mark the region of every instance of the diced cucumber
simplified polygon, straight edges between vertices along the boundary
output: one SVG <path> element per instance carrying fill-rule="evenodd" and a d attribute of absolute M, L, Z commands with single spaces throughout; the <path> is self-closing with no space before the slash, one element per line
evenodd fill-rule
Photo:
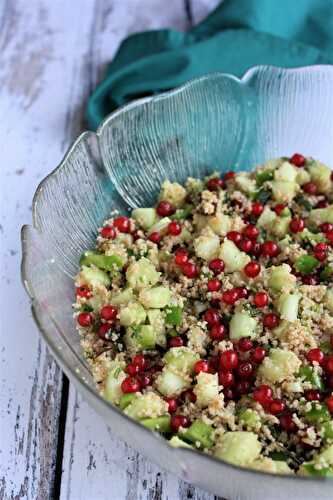
<path fill-rule="evenodd" d="M 163 360 L 168 368 L 173 368 L 178 371 L 187 374 L 192 374 L 196 362 L 200 357 L 197 353 L 193 352 L 191 348 L 185 347 L 173 347 L 168 350 L 164 356 Z"/>
<path fill-rule="evenodd" d="M 309 217 L 309 221 L 315 224 L 319 225 L 326 222 L 331 223 L 333 223 L 333 205 L 327 206 L 329 207 L 323 208 L 313 209 L 310 213 Z"/>
<path fill-rule="evenodd" d="M 196 403 L 197 407 L 203 408 L 207 407 L 211 402 L 217 399 L 219 393 L 218 378 L 217 373 L 213 374 L 201 372 L 197 376 L 197 382 L 193 390 L 197 398 Z"/>
<path fill-rule="evenodd" d="M 166 306 L 170 302 L 171 294 L 169 288 L 165 286 L 156 286 L 149 289 L 145 289 L 140 292 L 139 297 L 140 302 L 144 305 L 145 308 L 162 308 Z"/>
<path fill-rule="evenodd" d="M 134 220 L 136 220 L 141 227 L 146 230 L 153 226 L 156 221 L 157 217 L 156 210 L 153 208 L 138 208 L 133 210 L 131 215 Z"/>
<path fill-rule="evenodd" d="M 238 174 L 235 177 L 235 183 L 238 189 L 246 194 L 250 194 L 255 192 L 256 190 L 256 181 L 250 178 L 248 174 L 243 172 Z"/>
<path fill-rule="evenodd" d="M 250 260 L 250 257 L 245 253 L 239 250 L 235 244 L 231 240 L 225 239 L 223 243 L 220 248 L 219 257 L 224 261 L 225 265 L 225 271 L 229 273 L 242 270 Z"/>
<path fill-rule="evenodd" d="M 294 182 L 296 179 L 298 173 L 297 171 L 298 169 L 288 162 L 283 162 L 281 166 L 275 170 L 274 175 L 274 179 L 277 181 L 281 181 Z"/>
<path fill-rule="evenodd" d="M 269 472 L 275 474 L 292 474 L 293 472 L 285 461 L 277 461 L 267 457 L 261 457 L 247 465 L 252 469 L 253 469 L 265 472 Z"/>
<path fill-rule="evenodd" d="M 244 312 L 236 312 L 232 317 L 229 325 L 230 331 L 230 340 L 237 340 L 243 337 L 249 337 L 253 339 L 257 336 L 256 329 L 258 323 L 255 318 L 250 316 L 247 312 L 243 311 Z"/>
<path fill-rule="evenodd" d="M 259 414 L 254 410 L 253 410 L 249 408 L 244 410 L 239 414 L 239 420 L 242 425 L 248 428 L 254 428 L 258 427 L 259 424 L 260 426 L 261 420 Z"/>
<path fill-rule="evenodd" d="M 276 181 L 272 181 L 272 191 L 274 200 L 279 203 L 287 203 L 291 202 L 297 193 L 299 188 L 297 182 L 284 181 L 280 181 L 274 180 Z"/>
<path fill-rule="evenodd" d="M 213 445 L 213 436 L 214 430 L 211 425 L 209 425 L 202 421 L 198 419 L 193 422 L 190 427 L 185 430 L 185 432 L 181 433 L 181 437 L 182 437 L 197 446 L 197 443 L 199 443 L 199 446 L 205 448 L 211 448 Z"/>
<path fill-rule="evenodd" d="M 311 409 L 310 410 L 305 412 L 304 416 L 305 418 L 308 422 L 316 425 L 331 420 L 331 416 L 329 410 L 328 410 L 326 405 L 317 402 L 313 402 L 311 405 Z"/>
<path fill-rule="evenodd" d="M 161 235 L 165 235 L 167 232 L 168 227 L 171 220 L 169 217 L 165 217 L 161 219 L 152 226 L 149 231 L 149 234 L 152 234 L 153 232 L 157 232 L 161 234 Z"/>
<path fill-rule="evenodd" d="M 150 325 L 140 325 L 134 329 L 134 335 L 136 340 L 142 349 L 146 350 L 149 349 L 154 349 L 156 345 L 157 334 L 153 327 Z"/>
<path fill-rule="evenodd" d="M 277 218 L 277 216 L 275 212 L 268 207 L 265 207 L 264 210 L 260 216 L 257 221 L 257 225 L 262 228 L 269 230 L 274 227 L 274 223 Z"/>
<path fill-rule="evenodd" d="M 159 346 L 165 347 L 166 345 L 166 341 L 165 324 L 162 312 L 160 310 L 156 309 L 148 309 L 147 314 L 149 322 L 153 329 L 156 335 L 156 344 L 161 345 Z"/>
<path fill-rule="evenodd" d="M 175 435 L 169 440 L 169 444 L 173 447 L 178 448 L 186 448 L 193 449 L 193 446 L 192 446 L 181 439 L 179 437 Z"/>
<path fill-rule="evenodd" d="M 164 415 L 164 416 L 152 418 L 148 418 L 140 420 L 140 423 L 147 428 L 153 431 L 159 432 L 163 434 L 165 433 L 169 433 L 171 430 L 170 423 L 171 417 L 168 415 Z"/>
<path fill-rule="evenodd" d="M 218 236 L 212 232 L 210 233 L 212 234 L 202 235 L 195 239 L 193 243 L 194 245 L 195 254 L 199 257 L 207 261 L 211 260 L 218 256 L 220 245 L 220 241 Z"/>
<path fill-rule="evenodd" d="M 302 255 L 296 259 L 294 265 L 297 271 L 303 274 L 308 275 L 306 274 L 311 274 L 314 270 L 319 264 L 319 262 L 316 258 L 311 255 L 304 254 L 306 255 Z"/>
<path fill-rule="evenodd" d="M 139 325 L 144 322 L 146 317 L 146 313 L 144 309 L 140 303 L 136 302 L 130 302 L 126 307 L 121 308 L 119 316 L 120 324 L 124 326 L 128 326 Z"/>
<path fill-rule="evenodd" d="M 182 308 L 178 306 L 171 306 L 166 309 L 166 313 L 165 320 L 166 324 L 176 326 L 180 326 L 182 322 Z"/>
<path fill-rule="evenodd" d="M 125 408 L 124 413 L 132 418 L 137 419 L 141 419 L 149 417 L 153 418 L 162 416 L 168 413 L 168 406 L 166 402 L 159 395 L 154 392 L 147 392 L 144 394 L 140 394 Z"/>
<path fill-rule="evenodd" d="M 144 289 L 154 285 L 158 282 L 160 275 L 156 270 L 154 266 L 151 261 L 144 257 L 143 257 L 137 261 L 130 264 L 126 272 L 126 277 L 130 287 L 137 290 Z"/>
<path fill-rule="evenodd" d="M 322 380 L 319 374 L 312 367 L 308 366 L 301 366 L 298 375 L 302 380 L 305 380 L 311 383 L 312 387 L 315 389 L 323 390 L 324 389 L 324 385 Z"/>
<path fill-rule="evenodd" d="M 119 403 L 119 407 L 123 410 L 133 402 L 133 400 L 137 398 L 137 393 L 129 393 L 127 394 L 123 394 L 120 399 Z"/>
<path fill-rule="evenodd" d="M 214 233 L 220 236 L 225 236 L 231 229 L 231 217 L 225 214 L 217 214 L 219 215 L 210 216 L 207 218 L 209 227 L 214 231 Z"/>
<path fill-rule="evenodd" d="M 291 217 L 287 217 L 285 216 L 283 217 L 276 217 L 276 218 L 271 228 L 272 235 L 273 234 L 279 238 L 283 238 L 289 231 L 289 227 L 291 219 Z"/>
<path fill-rule="evenodd" d="M 324 448 L 314 459 L 316 463 L 322 463 L 329 464 L 331 467 L 333 464 L 333 444 Z"/>
<path fill-rule="evenodd" d="M 123 394 L 121 389 L 121 385 L 123 381 L 127 376 L 124 371 L 125 363 L 115 360 L 111 362 L 110 366 L 106 380 L 103 395 L 105 399 L 114 404 L 119 404 L 121 398 Z"/>
<path fill-rule="evenodd" d="M 127 288 L 113 295 L 111 301 L 113 305 L 125 305 L 132 301 L 133 301 L 134 297 L 132 288 Z"/>
<path fill-rule="evenodd" d="M 190 387 L 191 383 L 186 376 L 182 376 L 177 373 L 166 367 L 165 367 L 161 373 L 156 380 L 156 387 L 159 392 L 165 396 L 169 397 L 178 395 L 186 389 Z"/>
<path fill-rule="evenodd" d="M 125 262 L 124 258 L 119 255 L 109 255 L 99 254 L 95 252 L 87 251 L 81 256 L 80 263 L 81 266 L 88 266 L 93 265 L 98 268 L 103 270 L 110 271 L 124 267 Z"/>
<path fill-rule="evenodd" d="M 329 310 L 329 311 L 333 313 L 333 288 L 329 288 L 331 289 L 327 289 L 324 300 L 325 305 Z"/>
<path fill-rule="evenodd" d="M 264 358 L 263 363 L 259 366 L 258 373 L 266 380 L 272 383 L 281 382 L 286 379 L 292 376 L 299 371 L 300 366 L 301 362 L 297 356 L 291 351 L 284 350 L 279 348 L 274 348 L 269 351 L 269 356 Z"/>
<path fill-rule="evenodd" d="M 296 283 L 296 278 L 291 272 L 290 268 L 287 264 L 283 264 L 279 266 L 271 266 L 270 276 L 268 280 L 268 285 L 271 290 L 277 292 L 281 291 L 284 288 L 291 288 L 295 287 Z"/>
<path fill-rule="evenodd" d="M 261 445 L 256 434 L 248 431 L 235 431 L 233 432 L 227 432 L 222 435 L 215 450 L 214 455 L 218 458 L 239 466 L 245 466 L 252 463 L 253 461 L 259 457 L 261 450 Z"/>
<path fill-rule="evenodd" d="M 297 169 L 296 182 L 301 186 L 307 183 L 311 180 L 310 174 L 303 168 L 299 168 Z"/>
<path fill-rule="evenodd" d="M 332 171 L 325 165 L 319 162 L 315 162 L 307 167 L 312 181 L 316 184 L 318 191 L 322 193 L 328 193 L 332 187 L 331 176 Z"/>
<path fill-rule="evenodd" d="M 110 286 L 111 282 L 109 275 L 105 272 L 95 267 L 91 268 L 86 266 L 82 266 L 82 269 L 79 274 L 79 280 L 93 288 L 99 286 L 103 286 L 107 287 Z"/>
<path fill-rule="evenodd" d="M 281 319 L 284 319 L 288 321 L 293 322 L 297 320 L 298 316 L 298 310 L 300 298 L 300 295 L 295 293 L 293 294 L 289 293 L 285 293 L 280 296 L 277 302 L 277 308 L 280 314 Z"/>
<path fill-rule="evenodd" d="M 163 182 L 161 191 L 159 197 L 160 200 L 164 200 L 168 201 L 177 208 L 181 206 L 184 202 L 186 198 L 186 191 L 183 186 L 176 182 L 172 183 L 167 180 Z"/>

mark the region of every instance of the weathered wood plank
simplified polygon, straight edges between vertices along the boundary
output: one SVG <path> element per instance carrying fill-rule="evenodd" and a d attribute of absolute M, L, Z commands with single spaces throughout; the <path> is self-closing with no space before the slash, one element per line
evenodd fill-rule
<path fill-rule="evenodd" d="M 84 71 L 92 16 L 92 2 L 83 2 L 78 16 L 75 2 L 35 0 L 31 2 L 6 0 L 0 6 L 0 49 L 1 55 L 0 78 L 0 106 L 2 119 L 0 123 L 1 177 L 1 267 L 0 287 L 2 310 L 1 318 L 0 411 L 0 499 L 49 499 L 52 495 L 58 436 L 58 418 L 61 394 L 62 374 L 42 343 L 32 320 L 28 301 L 20 282 L 20 252 L 19 229 L 22 224 L 31 221 L 31 200 L 37 184 L 61 159 L 65 149 L 79 130 L 82 121 L 79 107 L 89 91 L 86 83 L 80 88 L 88 73 Z"/>
<path fill-rule="evenodd" d="M 153 465 L 128 445 L 115 437 L 102 420 L 77 394 L 71 387 L 68 407 L 61 490 L 61 500 L 94 498 L 94 500 L 100 500 L 108 498 L 133 500 L 144 499 L 154 500 L 181 499 L 211 500 L 213 496 L 196 489 Z M 94 18 L 95 28 L 99 36 L 95 35 L 91 49 L 94 56 L 92 69 L 94 83 L 100 78 L 101 70 L 113 55 L 120 40 L 131 32 L 163 26 L 173 26 L 179 29 L 186 29 L 189 25 L 189 20 L 186 14 L 185 3 L 173 0 L 166 5 L 163 0 L 132 0 L 130 13 L 122 1 L 100 2 Z"/>

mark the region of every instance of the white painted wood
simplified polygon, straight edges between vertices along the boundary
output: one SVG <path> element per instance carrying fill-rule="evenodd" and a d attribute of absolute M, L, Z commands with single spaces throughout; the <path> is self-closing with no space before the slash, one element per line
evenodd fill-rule
<path fill-rule="evenodd" d="M 38 183 L 60 160 L 69 144 L 79 131 L 82 105 L 89 88 L 89 72 L 85 66 L 89 56 L 89 39 L 92 23 L 92 2 L 82 2 L 78 15 L 75 2 L 36 0 L 31 2 L 7 0 L 0 2 L 0 51 L 1 55 L 0 76 L 0 89 L 1 213 L 1 250 L 0 264 L 1 270 L 0 399 L 0 499 L 47 499 L 51 497 L 58 432 L 58 418 L 62 375 L 42 343 L 31 315 L 28 300 L 20 282 L 20 226 L 31 221 L 31 205 L 32 197 Z"/>
<path fill-rule="evenodd" d="M 31 318 L 29 303 L 21 285 L 19 273 L 20 257 L 19 229 L 22 224 L 31 222 L 31 200 L 37 184 L 60 160 L 71 141 L 82 129 L 84 105 L 87 97 L 101 76 L 106 63 L 114 54 L 121 40 L 131 32 L 166 26 L 184 29 L 189 27 L 184 0 L 73 0 L 30 0 L 3 0 L 0 4 L 0 117 L 0 239 L 0 299 L 2 312 L 0 322 L 0 499 L 47 499 L 53 497 L 55 463 L 58 438 L 58 422 L 61 394 L 62 375 L 46 349 Z M 152 465 L 126 445 L 115 438 L 102 421 L 71 389 L 69 401 L 63 467 L 61 498 L 96 500 L 107 498 L 118 499 L 212 499 L 211 495 L 198 491 Z"/>

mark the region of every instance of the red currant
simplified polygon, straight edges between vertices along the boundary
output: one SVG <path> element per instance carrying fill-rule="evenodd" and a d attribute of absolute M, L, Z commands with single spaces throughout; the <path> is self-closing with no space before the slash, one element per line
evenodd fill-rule
<path fill-rule="evenodd" d="M 284 413 L 286 414 L 282 414 L 279 419 L 280 420 L 280 424 L 283 430 L 284 430 L 287 432 L 293 432 L 297 430 L 297 427 L 294 421 L 291 413 Z"/>
<path fill-rule="evenodd" d="M 140 385 L 137 379 L 133 377 L 126 377 L 121 384 L 121 389 L 123 393 L 132 393 L 139 392 L 140 390 Z"/>
<path fill-rule="evenodd" d="M 183 274 L 189 278 L 195 278 L 198 274 L 198 269 L 196 265 L 194 263 L 190 262 L 186 262 L 186 263 L 182 265 L 182 270 Z"/>
<path fill-rule="evenodd" d="M 109 334 L 111 328 L 109 323 L 104 323 L 99 326 L 97 333 L 100 339 L 101 338 L 103 340 L 109 340 L 108 334 Z"/>
<path fill-rule="evenodd" d="M 237 370 L 237 373 L 240 378 L 247 378 L 251 376 L 253 372 L 253 366 L 251 362 L 249 361 L 243 361 L 239 366 Z"/>
<path fill-rule="evenodd" d="M 259 275 L 260 271 L 260 264 L 254 261 L 250 261 L 244 268 L 244 271 L 247 277 L 252 278 L 253 278 Z"/>
<path fill-rule="evenodd" d="M 81 312 L 77 317 L 77 321 L 81 327 L 88 327 L 92 324 L 93 320 L 91 313 L 87 312 Z"/>
<path fill-rule="evenodd" d="M 310 195 L 316 195 L 318 190 L 317 185 L 313 182 L 306 182 L 302 187 L 303 191 Z"/>
<path fill-rule="evenodd" d="M 269 313 L 265 315 L 263 319 L 263 325 L 267 328 L 271 329 L 277 327 L 280 321 L 278 316 L 276 314 L 272 313 Z"/>
<path fill-rule="evenodd" d="M 194 368 L 195 373 L 198 374 L 201 372 L 209 372 L 209 364 L 207 360 L 200 360 L 195 363 Z"/>
<path fill-rule="evenodd" d="M 253 346 L 253 345 L 252 341 L 248 338 L 241 338 L 238 343 L 238 349 L 242 352 L 246 352 L 251 350 Z"/>
<path fill-rule="evenodd" d="M 178 404 L 176 399 L 174 398 L 166 398 L 165 401 L 167 402 L 168 406 L 168 411 L 171 415 L 171 413 L 175 413 L 178 407 Z"/>
<path fill-rule="evenodd" d="M 282 212 L 286 207 L 286 205 L 282 204 L 277 204 L 276 206 L 275 204 L 274 210 L 279 217 Z"/>
<path fill-rule="evenodd" d="M 175 261 L 176 265 L 181 266 L 183 266 L 188 260 L 188 251 L 185 249 L 177 249 L 175 253 Z"/>
<path fill-rule="evenodd" d="M 255 348 L 251 354 L 251 361 L 253 361 L 255 363 L 259 364 L 262 362 L 266 355 L 267 354 L 265 349 L 259 346 Z"/>
<path fill-rule="evenodd" d="M 263 406 L 264 406 L 272 401 L 272 390 L 268 385 L 262 384 L 264 385 L 261 385 L 253 391 L 253 396 L 254 400 L 261 404 Z"/>
<path fill-rule="evenodd" d="M 235 383 L 235 381 L 233 373 L 230 371 L 220 371 L 218 375 L 219 380 L 219 384 L 223 386 L 225 388 L 232 387 Z"/>
<path fill-rule="evenodd" d="M 217 279 L 210 279 L 207 283 L 207 285 L 208 291 L 212 292 L 216 292 L 216 291 L 220 290 L 221 286 L 221 282 Z"/>
<path fill-rule="evenodd" d="M 181 347 L 185 344 L 184 343 L 183 339 L 180 336 L 170 337 L 168 344 L 169 344 L 169 347 Z"/>
<path fill-rule="evenodd" d="M 168 234 L 173 236 L 177 236 L 181 234 L 182 230 L 181 224 L 177 221 L 173 221 L 169 223 L 168 228 Z"/>
<path fill-rule="evenodd" d="M 210 338 L 214 341 L 220 341 L 224 339 L 225 337 L 226 332 L 225 331 L 225 326 L 222 324 L 214 324 L 211 328 L 209 332 Z"/>
<path fill-rule="evenodd" d="M 90 298 L 92 294 L 90 289 L 86 286 L 82 285 L 84 286 L 77 287 L 76 290 L 76 294 L 78 297 L 89 298 Z"/>
<path fill-rule="evenodd" d="M 211 309 L 206 310 L 206 311 L 203 316 L 204 321 L 206 321 L 210 327 L 214 327 L 213 326 L 221 323 L 221 317 L 220 313 L 216 310 L 211 308 Z"/>
<path fill-rule="evenodd" d="M 262 255 L 269 257 L 274 257 L 278 255 L 280 251 L 279 247 L 275 242 L 271 241 L 265 241 L 261 246 Z"/>
<path fill-rule="evenodd" d="M 253 225 L 249 224 L 249 226 L 248 224 L 243 232 L 244 235 L 251 240 L 255 240 L 257 239 L 259 235 L 259 231 L 257 227 Z"/>
<path fill-rule="evenodd" d="M 224 261 L 221 259 L 216 258 L 216 259 L 211 260 L 209 263 L 209 268 L 215 275 L 219 274 L 223 272 L 225 267 Z"/>
<path fill-rule="evenodd" d="M 238 291 L 234 288 L 233 289 L 223 292 L 222 296 L 222 300 L 225 304 L 230 305 L 234 305 L 237 300 L 239 299 L 239 295 Z"/>
<path fill-rule="evenodd" d="M 258 308 L 262 308 L 266 306 L 267 305 L 269 300 L 268 296 L 266 292 L 257 292 L 254 297 L 254 303 Z"/>
<path fill-rule="evenodd" d="M 305 227 L 305 223 L 303 219 L 297 218 L 293 218 L 291 221 L 289 226 L 291 231 L 294 233 L 302 232 L 303 231 Z"/>
<path fill-rule="evenodd" d="M 333 395 L 329 396 L 326 400 L 326 405 L 330 413 L 333 413 Z"/>
<path fill-rule="evenodd" d="M 255 202 L 252 204 L 252 208 L 251 211 L 254 216 L 259 217 L 263 211 L 264 210 L 264 206 L 259 202 Z"/>
<path fill-rule="evenodd" d="M 178 432 L 181 427 L 184 428 L 186 428 L 190 426 L 190 421 L 187 416 L 181 415 L 172 415 L 170 423 L 171 428 L 175 433 Z"/>
<path fill-rule="evenodd" d="M 235 176 L 235 172 L 231 171 L 229 171 L 225 173 L 223 179 L 224 177 L 224 181 L 228 181 L 233 180 Z"/>
<path fill-rule="evenodd" d="M 227 238 L 232 241 L 236 244 L 240 243 L 241 239 L 242 241 L 242 236 L 240 232 L 236 231 L 231 231 L 226 234 Z"/>
<path fill-rule="evenodd" d="M 118 312 L 117 308 L 111 305 L 107 305 L 101 308 L 100 314 L 101 318 L 105 320 L 106 321 L 112 321 L 116 319 L 117 317 Z"/>
<path fill-rule="evenodd" d="M 317 362 L 315 363 L 322 364 L 324 361 L 325 357 L 324 353 L 321 349 L 317 348 L 314 348 L 308 351 L 306 356 L 308 361 L 311 363 Z"/>
<path fill-rule="evenodd" d="M 238 243 L 238 247 L 244 252 L 246 253 L 250 253 L 252 251 L 253 247 L 253 243 L 250 239 L 244 238 Z"/>
<path fill-rule="evenodd" d="M 115 239 L 116 235 L 116 232 L 114 228 L 110 226 L 106 226 L 102 228 L 100 232 L 101 236 L 106 239 Z"/>
<path fill-rule="evenodd" d="M 238 355 L 236 351 L 232 350 L 227 350 L 223 352 L 222 352 L 220 356 L 220 360 L 219 362 L 221 370 L 225 371 L 229 371 L 234 369 L 237 368 L 238 364 Z"/>
<path fill-rule="evenodd" d="M 302 155 L 298 153 L 296 153 L 290 158 L 289 162 L 298 167 L 301 167 L 305 165 L 306 158 Z"/>
<path fill-rule="evenodd" d="M 128 217 L 124 216 L 120 216 L 116 218 L 115 218 L 113 223 L 116 228 L 122 233 L 129 233 L 131 232 L 130 221 Z"/>
<path fill-rule="evenodd" d="M 224 187 L 224 184 L 222 180 L 218 178 L 211 178 L 207 183 L 207 189 L 211 191 L 215 191 L 219 189 Z"/>
<path fill-rule="evenodd" d="M 160 201 L 156 208 L 157 214 L 161 217 L 167 217 L 175 213 L 176 209 L 175 208 L 170 202 L 163 200 L 161 201 Z"/>
<path fill-rule="evenodd" d="M 159 232 L 155 231 L 150 234 L 148 239 L 154 243 L 158 244 L 161 240 L 161 236 Z"/>
<path fill-rule="evenodd" d="M 279 400 L 274 400 L 270 403 L 269 408 L 271 414 L 276 415 L 282 413 L 285 409 L 285 403 Z"/>

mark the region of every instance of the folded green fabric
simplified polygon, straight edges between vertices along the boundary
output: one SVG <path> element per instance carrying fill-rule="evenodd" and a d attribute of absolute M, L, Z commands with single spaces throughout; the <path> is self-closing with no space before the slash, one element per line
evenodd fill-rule
<path fill-rule="evenodd" d="M 333 0 L 224 0 L 205 20 L 186 33 L 165 29 L 134 34 L 123 41 L 114 59 L 109 65 L 104 79 L 89 98 L 86 115 L 90 129 L 96 129 L 104 117 L 118 107 L 136 98 L 155 94 L 178 86 L 193 78 L 215 72 L 225 72 L 240 77 L 252 66 L 262 64 L 289 68 L 317 64 L 333 64 Z"/>

